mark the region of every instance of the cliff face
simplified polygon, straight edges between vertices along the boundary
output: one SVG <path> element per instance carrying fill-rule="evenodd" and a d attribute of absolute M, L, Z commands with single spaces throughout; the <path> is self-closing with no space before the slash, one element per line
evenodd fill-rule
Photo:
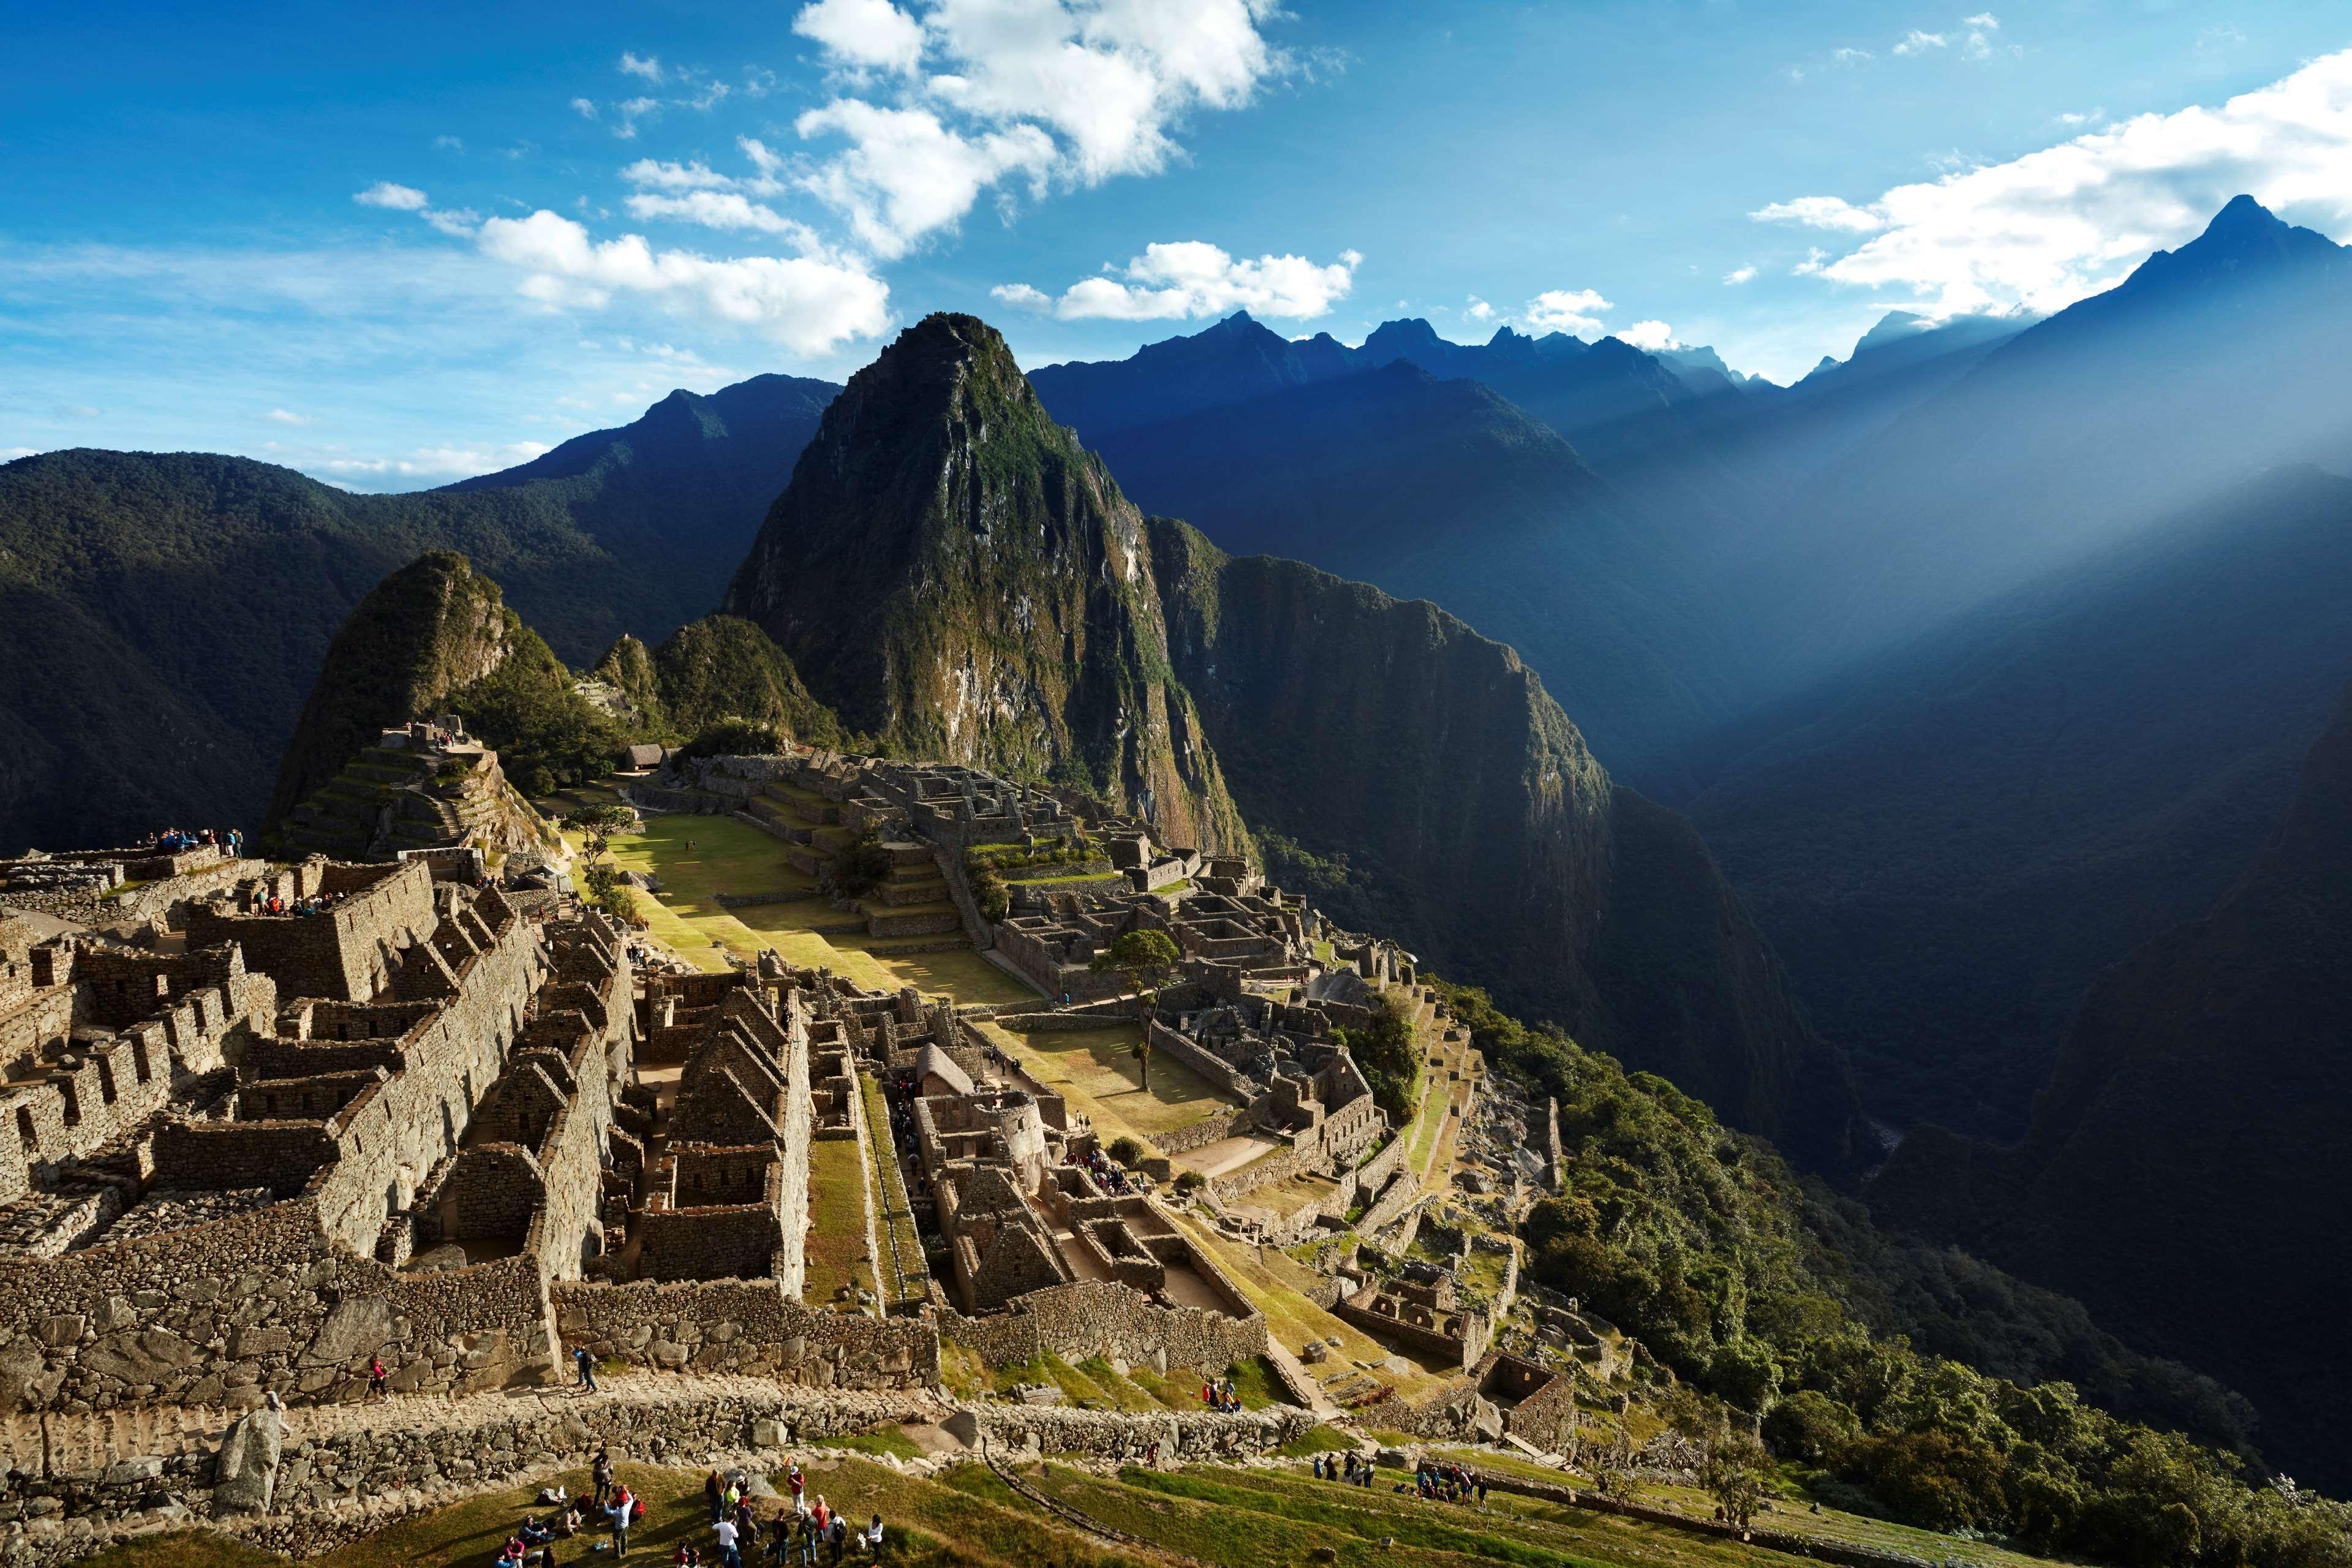
<path fill-rule="evenodd" d="M 1897 1223 L 1977 1246 L 2018 1274 L 2081 1297 L 2113 1331 L 2149 1350 L 2176 1356 L 2242 1389 L 2265 1413 L 2263 1446 L 2272 1460 L 2340 1485 L 2352 1469 L 2337 1412 L 2352 1391 L 2352 1367 L 2313 1348 L 2338 1338 L 2352 1267 L 2340 1245 L 2342 1194 L 2352 1188 L 2352 1147 L 2342 1132 L 2352 1106 L 2352 693 L 2306 760 L 2295 798 L 2276 835 L 2210 916 L 2161 936 L 2100 976 L 2081 1005 L 2024 1143 L 2005 1152 L 1945 1137 L 1906 1142 L 1874 1193 L 1874 1206 Z"/>
<path fill-rule="evenodd" d="M 462 553 L 430 552 L 384 578 L 356 607 L 337 633 L 281 762 L 265 831 L 282 822 L 292 808 L 336 774 L 384 729 L 434 712 L 436 705 L 499 668 L 514 652 L 515 618 L 505 609 L 498 584 L 477 573 Z"/>
<path fill-rule="evenodd" d="M 1172 656 L 1248 821 L 1275 846 L 1274 865 L 1341 922 L 1397 936 L 1440 973 L 1486 985 L 1520 1012 L 1561 1022 L 1581 1043 L 1669 1078 L 1738 1125 L 1770 1135 L 1809 1164 L 1848 1164 L 1855 1105 L 1840 1060 L 1803 1023 L 1780 973 L 1687 823 L 1610 779 L 1569 719 L 1516 654 L 1426 602 L 1406 603 L 1293 562 L 1226 556 L 1189 526 L 1155 518 L 1150 525 Z"/>
<path fill-rule="evenodd" d="M 834 402 L 735 579 L 724 608 L 759 625 L 784 649 L 818 700 L 892 748 L 1076 784 L 1150 817 L 1173 842 L 1235 848 L 1246 838 L 1185 691 L 1171 678 L 1141 518 L 1101 465 L 1046 416 L 999 335 L 972 317 L 934 315 L 904 333 Z"/>

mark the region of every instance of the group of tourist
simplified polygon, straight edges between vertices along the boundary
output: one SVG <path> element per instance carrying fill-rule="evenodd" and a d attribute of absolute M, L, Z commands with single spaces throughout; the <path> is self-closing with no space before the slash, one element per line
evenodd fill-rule
<path fill-rule="evenodd" d="M 556 1510 L 544 1518 L 526 1517 L 514 1536 L 510 1537 L 496 1558 L 494 1568 L 558 1568 L 559 1561 L 555 1542 L 577 1536 L 586 1525 L 581 1500 L 568 1496 L 562 1487 L 541 1490 L 537 1499 L 538 1504 Z"/>
<path fill-rule="evenodd" d="M 1360 1459 L 1352 1450 L 1344 1454 L 1344 1469 L 1340 1458 L 1315 1457 L 1314 1468 L 1317 1478 L 1367 1488 L 1372 1485 L 1375 1468 L 1370 1461 Z"/>
<path fill-rule="evenodd" d="M 332 892 L 308 896 L 290 901 L 274 893 L 259 906 L 259 911 L 276 915 L 287 914 L 308 916 L 327 911 L 338 906 L 342 900 L 343 895 Z"/>
<path fill-rule="evenodd" d="M 1128 1193 L 1130 1189 L 1128 1173 L 1106 1154 L 1098 1143 L 1090 1150 L 1082 1161 L 1073 1156 L 1073 1163 L 1082 1164 L 1106 1192 L 1116 1194 Z"/>
<path fill-rule="evenodd" d="M 225 858 L 241 858 L 244 839 L 240 829 L 215 829 L 207 827 L 192 830 L 169 828 L 158 833 L 151 833 L 142 844 L 166 854 L 175 854 L 208 846 L 218 847 Z"/>
<path fill-rule="evenodd" d="M 1203 1381 L 1201 1396 L 1202 1403 L 1212 1409 L 1223 1413 L 1241 1413 L 1244 1407 L 1230 1375 Z"/>
<path fill-rule="evenodd" d="M 1487 1485 L 1484 1478 L 1460 1464 L 1449 1461 L 1435 1461 L 1423 1458 L 1416 1467 L 1413 1489 L 1424 1500 L 1452 1502 L 1475 1502 L 1482 1508 L 1486 1500 Z M 1395 1489 L 1402 1491 L 1404 1488 L 1401 1482 Z"/>

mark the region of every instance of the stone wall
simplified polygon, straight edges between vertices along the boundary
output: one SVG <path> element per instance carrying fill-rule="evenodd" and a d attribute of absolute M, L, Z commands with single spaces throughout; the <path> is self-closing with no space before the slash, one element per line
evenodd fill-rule
<path fill-rule="evenodd" d="M 1150 1037 L 1155 1052 L 1164 1052 L 1229 1095 L 1246 1103 L 1258 1092 L 1255 1085 L 1222 1058 L 1155 1018 L 1150 1024 Z"/>
<path fill-rule="evenodd" d="M 45 1259 L 0 1259 L 0 1408 L 75 1411 L 160 1404 L 250 1408 L 272 1387 L 289 1403 L 357 1399 L 370 1356 L 381 1354 L 398 1388 L 464 1391 L 543 1380 L 551 1367 L 552 1343 L 543 1288 L 534 1260 L 521 1256 L 449 1273 L 404 1275 L 334 1244 L 322 1232 L 314 1203 L 303 1199 Z"/>
<path fill-rule="evenodd" d="M 430 870 L 422 863 L 409 863 L 372 878 L 333 909 L 306 916 L 238 913 L 225 904 L 192 904 L 187 910 L 190 947 L 210 947 L 235 941 L 243 947 L 248 966 L 273 974 L 284 994 L 360 1002 L 372 999 L 397 966 L 397 950 L 433 932 L 436 922 Z M 329 865 L 324 887 L 334 891 L 337 871 L 352 879 L 378 868 Z"/>
<path fill-rule="evenodd" d="M 1160 1458 L 1202 1461 L 1236 1458 L 1264 1453 L 1297 1438 L 1320 1423 L 1313 1412 L 1295 1408 L 1230 1414 L 1208 1412 L 1141 1415 L 1008 1404 L 987 1404 L 972 1408 L 968 1416 L 990 1454 L 1005 1458 L 1022 1454 L 1072 1454 L 1104 1458 L 1138 1457 L 1153 1442 L 1160 1444 Z"/>
<path fill-rule="evenodd" d="M 1195 1151 L 1231 1136 L 1237 1123 L 1246 1117 L 1246 1108 L 1230 1107 L 1202 1121 L 1184 1127 L 1153 1134 L 1150 1141 L 1164 1152 L 1171 1155 Z"/>
<path fill-rule="evenodd" d="M 929 1323 L 906 1319 L 881 1320 L 809 1309 L 772 1279 L 691 1281 L 664 1284 L 562 1284 L 552 1289 L 559 1329 L 566 1347 L 585 1346 L 597 1357 L 661 1372 L 730 1373 L 772 1377 L 783 1384 L 856 1389 L 913 1389 L 935 1386 L 939 1377 L 939 1335 Z"/>
<path fill-rule="evenodd" d="M 949 1310 L 940 1316 L 940 1336 L 972 1351 L 992 1366 L 1016 1365 L 1049 1352 L 1074 1363 L 1096 1355 L 1123 1358 L 1132 1363 L 1216 1372 L 1232 1363 L 1265 1353 L 1268 1342 L 1265 1321 L 1261 1313 L 1231 1314 L 1188 1307 L 1161 1307 L 1134 1289 L 1111 1282 L 1083 1281 L 1051 1287 L 1014 1298 L 1005 1313 L 970 1317 Z"/>

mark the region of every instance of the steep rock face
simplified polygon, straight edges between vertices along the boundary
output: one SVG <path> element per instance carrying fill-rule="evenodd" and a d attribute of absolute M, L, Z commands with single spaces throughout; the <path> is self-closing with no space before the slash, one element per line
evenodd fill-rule
<path fill-rule="evenodd" d="M 833 404 L 737 575 L 724 608 L 763 627 L 845 722 L 901 750 L 1058 779 L 1105 795 L 1150 816 L 1174 842 L 1236 847 L 1245 837 L 1186 693 L 1170 676 L 1142 519 L 1097 461 L 1048 417 L 994 330 L 971 317 L 934 315 L 907 331 Z"/>
<path fill-rule="evenodd" d="M 453 552 L 432 552 L 389 575 L 361 602 L 337 633 L 282 759 L 265 828 L 276 826 L 299 803 L 334 775 L 384 729 L 431 713 L 450 696 L 499 669 L 515 651 L 513 617 L 505 610 L 498 585 L 474 571 L 467 557 Z"/>
<path fill-rule="evenodd" d="M 1697 573 L 1673 533 L 1631 513 L 1625 496 L 1591 471 L 1564 438 L 1475 380 L 1444 380 L 1402 357 L 1384 365 L 1108 435 L 1097 448 L 1129 493 L 1149 510 L 1186 518 L 1233 554 L 1265 552 L 1305 562 L 1408 598 L 1429 598 L 1508 643 L 1539 671 L 1616 776 L 1649 784 L 1680 738 L 1727 716 L 1725 694 L 1693 673 L 1728 666 L 1710 618 L 1683 613 Z"/>
<path fill-rule="evenodd" d="M 2022 1276 L 2081 1297 L 2113 1330 L 2147 1349 L 2176 1356 L 2242 1389 L 2265 1412 L 2264 1450 L 2273 1461 L 2339 1485 L 2352 1467 L 2338 1413 L 2352 1390 L 2352 1371 L 2340 1356 L 2314 1350 L 2339 1339 L 2352 1263 L 2340 1245 L 2343 1193 L 2352 1189 L 2352 1147 L 2342 1132 L 2352 1106 L 2352 693 L 2306 759 L 2297 795 L 2275 836 L 2210 916 L 2161 935 L 2096 980 L 2074 1020 L 2024 1143 L 2005 1152 L 1943 1135 L 1906 1142 L 1873 1191 L 1874 1210 L 1925 1235 L 1972 1243 Z"/>
<path fill-rule="evenodd" d="M 1856 1108 L 1840 1060 L 1804 1024 L 1779 968 L 1685 822 L 1609 779 L 1567 717 L 1516 655 L 1426 602 L 1404 602 L 1290 561 L 1228 557 L 1186 524 L 1153 520 L 1155 574 L 1166 597 L 1170 650 L 1252 826 L 1307 852 L 1294 856 L 1318 902 L 1344 922 L 1396 934 L 1442 973 L 1486 985 L 1524 1013 L 1558 1019 L 1580 1039 L 1705 1098 L 1734 1123 L 1771 1136 L 1809 1163 L 1837 1169 L 1850 1163 Z"/>

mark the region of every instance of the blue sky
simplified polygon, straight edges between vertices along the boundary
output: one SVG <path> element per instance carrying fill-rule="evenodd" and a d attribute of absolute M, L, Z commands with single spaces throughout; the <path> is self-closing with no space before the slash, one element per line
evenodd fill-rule
<path fill-rule="evenodd" d="M 1410 5 L 1248 0 L 820 0 L 761 5 L 374 7 L 79 5 L 17 16 L 0 85 L 0 457 L 67 446 L 219 449 L 273 459 L 353 488 L 410 489 L 511 463 L 580 430 L 623 422 L 676 385 L 705 391 L 765 369 L 845 378 L 899 327 L 935 308 L 976 311 L 1002 326 L 1025 363 L 1119 354 L 1244 306 L 1278 330 L 1359 340 L 1379 320 L 1422 314 L 1452 337 L 1482 340 L 1500 323 L 1716 345 L 1733 364 L 1785 380 L 1850 343 L 1883 310 L 2053 310 L 2187 237 L 2241 188 L 2339 239 L 2352 239 L 2352 17 L 2341 5 L 2071 3 Z"/>

